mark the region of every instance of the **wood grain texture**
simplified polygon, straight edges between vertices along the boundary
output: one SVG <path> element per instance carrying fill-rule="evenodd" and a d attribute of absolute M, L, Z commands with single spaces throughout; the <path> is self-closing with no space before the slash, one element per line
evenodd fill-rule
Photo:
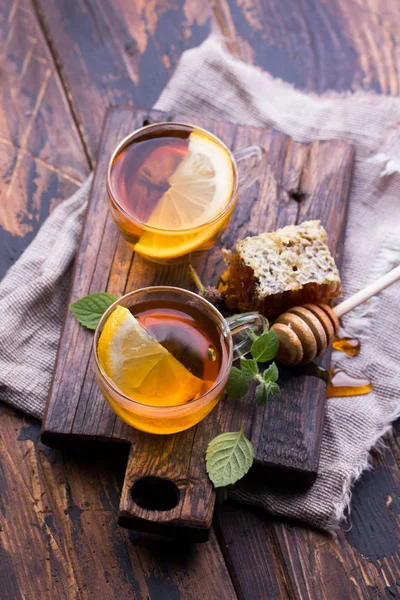
<path fill-rule="evenodd" d="M 236 595 L 214 534 L 207 544 L 192 546 L 183 541 L 177 543 L 132 533 L 117 526 L 118 506 L 124 472 L 124 460 L 111 458 L 109 453 L 104 454 L 85 452 L 75 455 L 62 455 L 43 446 L 39 441 L 39 424 L 29 422 L 2 406 L 2 431 L 0 439 L 0 570 L 1 598 L 7 599 L 76 600 L 106 599 L 159 600 L 163 598 L 205 600 L 219 597 L 224 600 L 234 600 Z"/>
<path fill-rule="evenodd" d="M 91 352 L 92 333 L 83 329 L 69 311 L 62 333 L 52 388 L 43 425 L 42 441 L 56 447 L 74 446 L 81 438 L 98 442 L 125 442 L 132 445 L 121 501 L 120 524 L 180 536 L 184 527 L 194 540 L 204 540 L 211 525 L 214 503 L 214 492 L 205 471 L 204 458 L 208 442 L 220 431 L 238 431 L 243 421 L 248 424 L 248 435 L 254 445 L 256 467 L 271 468 L 280 481 L 290 481 L 292 485 L 311 485 L 317 474 L 326 396 L 325 380 L 291 371 L 281 379 L 282 396 L 269 401 L 265 407 L 257 407 L 252 393 L 235 402 L 223 401 L 218 410 L 197 426 L 179 434 L 162 439 L 135 431 L 115 416 L 104 400 L 95 383 Z M 233 247 L 238 238 L 309 219 L 319 218 L 330 234 L 329 242 L 339 264 L 341 247 L 339 241 L 343 234 L 352 169 L 353 151 L 347 144 L 336 141 L 315 142 L 311 144 L 294 143 L 289 137 L 274 130 L 265 130 L 196 118 L 195 123 L 218 135 L 232 150 L 259 143 L 266 151 L 267 161 L 263 175 L 257 185 L 242 193 L 231 221 L 220 242 L 203 257 L 199 273 L 204 281 L 217 282 L 224 269 L 221 247 Z M 188 268 L 186 264 L 164 268 L 134 256 L 120 241 L 120 236 L 111 218 L 104 182 L 109 159 L 119 140 L 148 121 L 164 120 L 193 121 L 190 117 L 120 107 L 111 110 L 105 124 L 100 152 L 80 248 L 78 252 L 71 292 L 71 302 L 95 291 L 108 291 L 117 295 L 149 285 L 169 283 L 182 288 L 188 285 Z M 131 488 L 148 477 L 161 477 L 176 485 L 180 493 L 179 502 L 168 511 L 147 510 L 132 499 Z M 319 363 L 329 368 L 330 354 L 326 353 Z M 263 472 L 262 476 L 270 480 L 273 474 Z"/>
<path fill-rule="evenodd" d="M 392 1 L 386 0 L 384 12 L 377 8 L 377 0 L 305 0 L 297 2 L 294 10 L 291 0 L 209 0 L 148 3 L 144 0 L 136 2 L 91 0 L 67 3 L 62 0 L 35 0 L 57 60 L 62 67 L 65 85 L 73 98 L 77 118 L 92 158 L 98 147 L 104 110 L 111 105 L 133 102 L 137 106 L 152 106 L 172 73 L 181 52 L 202 42 L 211 30 L 222 32 L 232 53 L 299 87 L 319 92 L 330 90 L 366 89 L 397 95 L 400 67 L 400 17 Z"/>
<path fill-rule="evenodd" d="M 29 0 L 4 0 L 0 7 L 0 168 L 1 175 L 0 184 L 1 207 L 0 212 L 0 278 L 33 237 L 51 209 L 60 201 L 74 192 L 88 173 L 88 164 L 57 72 Z"/>
<path fill-rule="evenodd" d="M 185 49 L 198 45 L 209 34 L 211 9 L 208 2 L 195 2 L 188 0 L 173 2 L 149 3 L 144 0 L 133 2 L 118 1 L 110 3 L 99 0 L 91 0 L 66 3 L 62 0 L 51 2 L 35 2 L 40 12 L 43 24 L 53 45 L 55 55 L 62 66 L 66 84 L 74 100 L 74 105 L 82 108 L 76 114 L 88 149 L 92 158 L 96 157 L 104 115 L 107 107 L 122 104 L 133 104 L 137 106 L 152 106 L 165 86 L 173 71 L 181 54 Z"/>
<path fill-rule="evenodd" d="M 213 14 L 220 29 L 226 37 L 232 52 L 248 62 L 257 64 L 275 76 L 290 82 L 297 87 L 320 92 L 329 90 L 342 91 L 363 89 L 397 96 L 399 89 L 400 51 L 399 25 L 400 17 L 396 5 L 389 0 L 381 3 L 376 0 L 307 0 L 296 3 L 295 10 L 290 0 L 243 0 L 239 2 L 232 0 L 220 0 L 213 5 Z"/>
<path fill-rule="evenodd" d="M 117 467 L 107 468 L 99 457 L 86 467 L 84 455 L 76 460 L 45 448 L 37 442 L 39 427 L 33 420 L 26 420 L 1 406 L 1 437 L 7 434 L 7 453 L 27 482 L 35 480 L 35 501 L 26 491 L 26 486 L 16 477 L 10 478 L 4 468 L 0 476 L 0 587 L 6 598 L 92 598 L 92 588 L 100 598 L 218 598 L 225 585 L 234 599 L 232 588 L 217 576 L 215 585 L 202 580 L 221 568 L 221 556 L 206 553 L 204 544 L 195 552 L 175 544 L 158 545 L 140 536 L 136 539 L 115 527 L 117 507 L 106 499 L 121 492 L 114 484 Z M 141 94 L 140 103 L 147 106 L 159 95 L 182 50 L 201 41 L 209 31 L 208 14 L 218 30 L 228 37 L 230 50 L 239 57 L 270 69 L 274 74 L 308 90 L 373 90 L 396 95 L 399 87 L 399 10 L 395 0 L 297 0 L 288 6 L 272 0 L 252 1 L 218 0 L 210 5 L 205 0 L 168 3 L 161 0 L 125 10 L 123 27 L 129 28 L 129 38 L 149 36 L 149 52 L 143 44 L 136 55 L 135 87 L 147 80 L 147 94 Z M 303 571 L 307 556 L 320 556 L 321 535 L 313 532 L 298 536 L 296 551 L 302 557 L 297 572 L 275 544 L 270 521 L 244 520 L 245 509 L 234 507 L 230 526 L 223 524 L 229 535 L 218 538 L 240 599 L 266 598 L 278 581 L 287 588 L 287 578 L 291 576 L 290 599 L 304 598 L 304 585 L 314 592 L 311 598 L 370 599 L 399 597 L 399 588 L 385 568 L 399 534 L 393 522 L 398 517 L 396 477 L 389 476 L 400 457 L 395 442 L 389 442 L 390 451 L 377 479 L 372 471 L 365 474 L 353 491 L 352 532 L 339 534 L 340 544 L 323 536 L 323 561 L 315 560 Z M 72 3 L 35 0 L 50 46 L 46 49 L 30 0 L 0 3 L 1 57 L 4 61 L 4 39 L 12 35 L 14 18 L 21 6 L 35 31 L 35 48 L 45 53 L 57 78 L 50 52 L 56 57 L 59 75 L 67 94 L 52 105 L 54 120 L 45 131 L 50 143 L 59 124 L 65 140 L 75 128 L 73 119 L 57 120 L 57 109 L 69 102 L 89 145 L 86 150 L 94 156 L 104 115 L 96 106 L 106 94 L 112 103 L 114 69 L 103 69 L 104 43 L 93 39 L 93 32 L 106 16 L 117 13 L 116 0 L 104 0 L 101 11 L 93 11 L 83 24 L 78 15 L 84 0 Z M 15 236 L 2 229 L 0 259 L 3 271 L 14 261 L 34 234 Z M 48 543 L 48 529 L 36 520 L 36 505 L 38 516 L 43 515 L 59 534 L 74 559 L 61 561 Z M 20 203 L 19 219 L 30 221 L 28 183 L 32 180 L 27 175 L 12 202 Z M 47 215 L 51 194 L 35 196 L 36 228 Z M 9 103 L 0 104 L 1 119 L 10 121 L 14 111 Z M 170 11 L 173 34 L 165 27 L 153 26 Z M 89 68 L 81 49 L 86 37 L 94 66 Z M 92 523 L 81 524 L 75 505 L 87 515 L 92 510 Z M 78 140 L 72 149 L 85 165 L 85 149 Z M 14 54 L 6 70 L 3 65 L 0 74 L 18 72 Z M 276 536 L 284 536 L 286 530 L 302 531 L 301 527 L 282 524 Z M 0 211 L 3 224 L 4 206 L 9 210 L 10 202 L 2 193 Z M 5 528 L 4 519 L 11 516 L 22 526 Z M 99 70 L 104 73 L 104 91 L 96 89 Z M 383 530 L 380 525 L 385 513 L 392 516 Z M 53 501 L 40 504 L 40 496 L 45 492 Z M 78 17 L 71 22 L 72 9 L 67 5 L 75 4 Z M 276 562 L 265 554 L 265 544 L 277 558 Z M 88 88 L 92 102 L 79 90 L 81 86 Z M 42 465 L 33 474 L 28 465 Z M 6 164 L 4 149 L 0 150 L 2 165 Z M 73 502 L 64 498 L 74 489 Z M 57 198 L 66 198 L 70 192 L 66 189 Z M 162 61 L 155 48 L 163 48 Z M 329 53 L 322 47 L 327 38 Z M 75 584 L 70 574 L 78 573 Z M 53 163 L 57 169 L 69 167 Z M 92 125 L 93 135 L 86 135 Z M 97 533 L 93 539 L 91 525 Z M 272 582 L 265 576 L 270 571 Z"/>
<path fill-rule="evenodd" d="M 194 542 L 206 542 L 209 538 L 215 503 L 215 493 L 207 477 L 204 464 L 204 449 L 207 440 L 215 436 L 218 426 L 215 420 L 206 419 L 194 431 L 188 430 L 177 435 L 159 436 L 144 434 L 136 435 L 130 451 L 121 496 L 118 520 L 119 525 L 135 530 L 166 535 L 174 538 Z"/>
<path fill-rule="evenodd" d="M 328 599 L 332 600 L 390 598 L 398 598 L 400 594 L 400 582 L 399 513 L 400 472 L 392 454 L 399 456 L 399 445 L 397 440 L 388 438 L 390 448 L 380 455 L 374 455 L 373 462 L 374 469 L 365 473 L 355 488 L 350 515 L 336 538 L 292 524 L 282 523 L 271 519 L 265 514 L 229 504 L 223 506 L 216 514 L 215 525 L 227 563 L 238 580 L 235 584 L 245 598 L 264 597 L 262 590 L 270 588 L 271 598 L 285 596 L 302 600 Z M 273 570 L 270 566 L 277 561 L 285 565 L 281 582 L 276 575 L 277 569 Z M 244 539 L 247 547 L 251 551 L 243 551 Z M 278 585 L 285 587 L 283 593 Z"/>

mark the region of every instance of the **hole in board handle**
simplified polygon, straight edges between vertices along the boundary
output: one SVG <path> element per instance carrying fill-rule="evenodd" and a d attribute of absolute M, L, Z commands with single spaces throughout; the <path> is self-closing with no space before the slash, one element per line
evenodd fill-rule
<path fill-rule="evenodd" d="M 158 477 L 150 476 L 139 479 L 135 482 L 131 489 L 131 496 L 134 502 L 141 508 L 149 510 L 166 511 L 173 509 L 178 505 L 180 498 L 180 492 L 178 487 L 170 480 Z"/>

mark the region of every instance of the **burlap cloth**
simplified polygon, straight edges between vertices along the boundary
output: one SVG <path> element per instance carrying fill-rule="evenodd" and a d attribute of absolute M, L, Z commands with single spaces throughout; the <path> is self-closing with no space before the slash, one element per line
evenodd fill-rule
<path fill-rule="evenodd" d="M 400 263 L 400 99 L 359 93 L 355 94 L 317 96 L 303 93 L 257 69 L 235 60 L 225 51 L 221 40 L 210 38 L 198 48 L 184 54 L 172 79 L 156 104 L 156 108 L 262 126 L 272 126 L 301 141 L 337 138 L 354 144 L 356 156 L 342 275 L 345 297 L 356 291 Z M 391 427 L 391 422 L 400 415 L 400 308 L 399 304 L 400 286 L 399 282 L 344 319 L 346 330 L 362 340 L 362 350 L 357 358 L 339 357 L 339 362 L 350 374 L 367 376 L 373 382 L 374 391 L 366 396 L 328 399 L 318 479 L 308 492 L 279 494 L 269 491 L 266 485 L 238 485 L 229 493 L 243 502 L 260 506 L 274 514 L 297 518 L 323 529 L 334 531 L 350 502 L 351 486 L 369 464 L 369 451 Z M 42 417 L 49 388 L 70 281 L 71 265 L 77 246 L 91 182 L 90 177 L 77 193 L 58 207 L 46 221 L 35 239 L 0 284 L 0 391 L 2 400 L 38 418 Z"/>

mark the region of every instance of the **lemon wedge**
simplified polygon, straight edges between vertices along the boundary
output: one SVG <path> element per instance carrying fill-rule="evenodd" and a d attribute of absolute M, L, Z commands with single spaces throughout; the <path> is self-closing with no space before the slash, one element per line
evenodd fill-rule
<path fill-rule="evenodd" d="M 181 230 L 198 227 L 213 219 L 225 208 L 229 201 L 232 193 L 234 178 L 234 174 L 230 157 L 227 151 L 221 146 L 205 135 L 193 131 L 189 137 L 188 152 L 168 180 L 170 187 L 159 200 L 148 220 L 148 225 L 166 230 Z"/>
<path fill-rule="evenodd" d="M 107 320 L 99 338 L 97 351 L 100 364 L 107 375 L 118 387 L 127 396 L 135 401 L 154 406 L 169 406 L 182 404 L 201 394 L 203 381 L 195 376 L 143 328 L 127 308 L 118 305 Z"/>
<path fill-rule="evenodd" d="M 224 148 L 205 135 L 193 131 L 189 138 L 188 151 L 168 180 L 170 187 L 161 197 L 149 217 L 147 224 L 163 231 L 158 232 L 149 230 L 144 231 L 135 247 L 135 251 L 149 258 L 165 260 L 182 256 L 201 247 L 206 250 L 207 242 L 215 236 L 226 220 L 209 225 L 205 225 L 223 211 L 231 199 L 234 182 L 234 173 L 230 156 Z M 191 232 L 183 231 L 190 228 Z"/>

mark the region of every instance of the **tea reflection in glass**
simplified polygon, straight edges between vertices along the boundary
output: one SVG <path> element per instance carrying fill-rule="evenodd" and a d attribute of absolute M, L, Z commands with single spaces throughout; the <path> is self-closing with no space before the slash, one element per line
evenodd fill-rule
<path fill-rule="evenodd" d="M 103 316 L 95 332 L 93 351 L 96 379 L 104 396 L 113 410 L 131 426 L 148 432 L 162 434 L 174 433 L 189 428 L 201 420 L 215 407 L 225 387 L 235 351 L 241 355 L 250 348 L 251 338 L 245 333 L 249 327 L 261 333 L 266 319 L 256 313 L 248 313 L 225 320 L 215 307 L 198 295 L 182 289 L 170 287 L 150 287 L 131 292 L 112 305 Z M 236 344 L 233 348 L 232 335 Z"/>
<path fill-rule="evenodd" d="M 185 260 L 195 251 L 207 250 L 213 245 L 227 224 L 237 201 L 239 185 L 250 185 L 258 176 L 264 152 L 259 146 L 243 148 L 233 155 L 219 139 L 207 131 L 188 125 L 177 123 L 161 123 L 144 127 L 124 139 L 114 152 L 108 168 L 107 187 L 112 215 L 124 238 L 138 253 L 155 262 L 172 262 Z M 254 164 L 239 177 L 236 162 L 247 159 L 253 159 Z"/>

